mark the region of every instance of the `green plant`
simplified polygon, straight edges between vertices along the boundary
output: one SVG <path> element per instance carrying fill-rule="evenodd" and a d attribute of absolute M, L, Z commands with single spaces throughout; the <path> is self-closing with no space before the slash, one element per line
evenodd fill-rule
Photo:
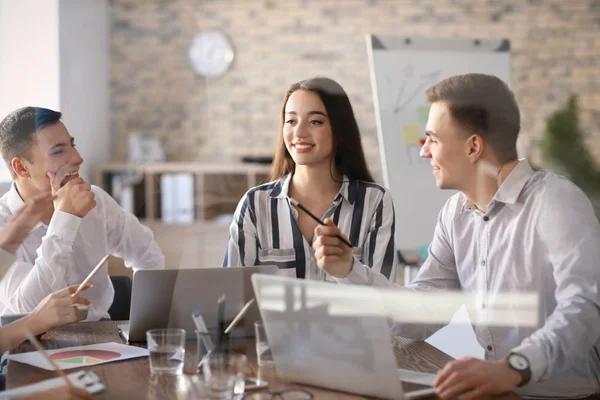
<path fill-rule="evenodd" d="M 547 125 L 545 134 L 540 143 L 541 154 L 544 161 L 552 170 L 565 176 L 578 186 L 586 193 L 593 205 L 597 216 L 600 216 L 600 172 L 593 156 L 587 148 L 579 123 L 577 99 L 576 95 L 571 95 L 565 107 L 555 112 L 547 118 Z"/>

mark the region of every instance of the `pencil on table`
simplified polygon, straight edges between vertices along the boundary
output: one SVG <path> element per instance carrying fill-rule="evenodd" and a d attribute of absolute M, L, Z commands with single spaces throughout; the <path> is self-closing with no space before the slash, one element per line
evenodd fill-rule
<path fill-rule="evenodd" d="M 248 301 L 234 319 L 225 330 L 224 333 L 227 334 L 236 326 L 248 310 L 255 300 L 253 297 L 252 299 Z"/>
<path fill-rule="evenodd" d="M 217 341 L 217 351 L 222 351 L 222 344 L 224 333 L 224 322 L 225 304 L 226 298 L 225 293 L 219 297 L 218 301 L 217 320 L 218 340 Z"/>

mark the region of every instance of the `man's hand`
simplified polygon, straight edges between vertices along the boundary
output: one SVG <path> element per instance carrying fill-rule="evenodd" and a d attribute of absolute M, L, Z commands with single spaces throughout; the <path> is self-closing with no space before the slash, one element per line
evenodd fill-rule
<path fill-rule="evenodd" d="M 340 235 L 346 239 L 348 238 L 342 234 L 339 228 L 335 225 L 331 219 L 328 218 L 324 220 L 325 226 L 318 225 L 315 229 L 316 239 L 313 244 L 318 267 L 326 272 L 333 277 L 342 278 L 346 277 L 350 272 L 354 261 L 353 250 L 341 241 L 336 235 Z"/>
<path fill-rule="evenodd" d="M 96 206 L 95 195 L 91 190 L 91 185 L 86 182 L 80 177 L 68 181 L 65 185 L 61 187 L 62 182 L 65 176 L 64 167 L 56 173 L 48 172 L 48 176 L 51 184 L 52 192 L 57 197 L 54 201 L 54 206 L 55 210 L 59 210 L 76 216 L 82 218 L 86 216 L 88 212 Z"/>
<path fill-rule="evenodd" d="M 437 391 L 437 395 L 442 399 L 451 399 L 457 397 L 461 400 L 469 400 L 492 395 L 500 394 L 511 390 L 517 386 L 521 381 L 521 377 L 519 373 L 512 369 L 505 360 L 495 361 L 486 361 L 469 357 L 455 361 L 449 362 L 438 374 L 434 384 Z"/>
<path fill-rule="evenodd" d="M 52 204 L 54 197 L 51 192 L 42 193 L 29 200 L 14 214 L 12 218 L 0 232 L 0 247 L 9 252 L 14 253 L 25 239 L 36 224 L 40 222 L 44 214 Z"/>
<path fill-rule="evenodd" d="M 79 285 L 74 285 L 55 292 L 43 299 L 27 318 L 31 321 L 29 328 L 32 334 L 36 335 L 40 334 L 53 327 L 77 321 L 77 308 L 74 304 L 90 305 L 91 303 L 88 299 L 78 296 L 70 296 L 75 292 Z M 88 283 L 83 290 L 93 287 Z"/>

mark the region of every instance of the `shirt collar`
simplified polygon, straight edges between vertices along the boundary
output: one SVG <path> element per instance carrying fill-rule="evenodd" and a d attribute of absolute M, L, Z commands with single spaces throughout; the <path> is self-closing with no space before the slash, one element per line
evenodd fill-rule
<path fill-rule="evenodd" d="M 270 190 L 269 195 L 274 198 L 283 199 L 287 199 L 289 192 L 289 186 L 291 179 L 291 174 L 288 173 L 280 178 L 275 184 L 273 188 Z"/>
<path fill-rule="evenodd" d="M 334 203 L 337 204 L 343 197 L 346 201 L 351 204 L 355 204 L 354 203 L 356 197 L 357 187 L 358 182 L 355 180 L 350 180 L 347 175 L 343 175 L 342 184 L 338 192 L 334 197 Z"/>
<path fill-rule="evenodd" d="M 16 183 L 13 181 L 7 195 L 7 205 L 12 215 L 14 215 L 18 210 L 24 206 L 24 202 L 17 190 Z M 40 227 L 40 226 L 47 227 L 42 222 L 38 222 L 32 229 L 32 231 Z"/>
<path fill-rule="evenodd" d="M 534 172 L 528 163 L 525 159 L 521 159 L 517 165 L 513 169 L 499 187 L 493 199 L 493 200 L 507 204 L 515 204 L 525 185 Z"/>
<path fill-rule="evenodd" d="M 528 163 L 526 159 L 520 159 L 518 164 L 513 169 L 501 184 L 493 198 L 492 202 L 496 201 L 512 205 L 516 204 L 517 200 L 525 185 L 533 174 L 534 172 L 530 165 Z M 471 202 L 465 196 L 462 207 L 463 210 L 473 210 L 477 207 Z"/>
<path fill-rule="evenodd" d="M 13 180 L 10 188 L 8 192 L 7 201 L 7 205 L 10 211 L 13 215 L 21 208 L 23 207 L 24 203 L 17 189 L 16 184 Z"/>
<path fill-rule="evenodd" d="M 337 204 L 343 198 L 351 204 L 353 204 L 356 196 L 357 186 L 357 181 L 351 180 L 345 175 L 343 175 L 342 184 L 336 195 L 334 197 L 334 203 Z M 289 195 L 289 187 L 292 175 L 289 173 L 279 179 L 271 190 L 269 194 L 271 197 L 281 199 L 287 199 Z"/>

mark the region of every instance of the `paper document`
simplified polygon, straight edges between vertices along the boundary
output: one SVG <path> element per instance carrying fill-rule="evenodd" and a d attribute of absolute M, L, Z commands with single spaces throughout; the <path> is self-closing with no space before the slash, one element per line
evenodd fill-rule
<path fill-rule="evenodd" d="M 114 342 L 110 342 L 91 345 L 71 347 L 59 349 L 47 350 L 46 351 L 50 358 L 59 365 L 61 369 L 70 369 L 95 365 L 115 361 L 148 356 L 148 350 L 140 347 L 130 346 Z M 20 362 L 49 370 L 55 370 L 44 356 L 38 351 L 24 353 L 12 354 L 7 359 Z"/>
<path fill-rule="evenodd" d="M 433 386 L 434 381 L 436 377 L 436 374 L 415 371 L 398 368 L 399 375 L 399 379 L 404 382 L 412 383 L 429 386 Z"/>
<path fill-rule="evenodd" d="M 0 399 L 5 399 L 12 398 L 16 396 L 20 397 L 40 392 L 57 388 L 67 384 L 62 376 L 50 379 L 44 380 L 36 383 L 0 392 Z M 79 371 L 67 375 L 68 378 L 73 385 L 83 389 L 92 394 L 100 393 L 106 390 L 106 386 L 101 382 L 97 375 L 90 371 Z"/>

